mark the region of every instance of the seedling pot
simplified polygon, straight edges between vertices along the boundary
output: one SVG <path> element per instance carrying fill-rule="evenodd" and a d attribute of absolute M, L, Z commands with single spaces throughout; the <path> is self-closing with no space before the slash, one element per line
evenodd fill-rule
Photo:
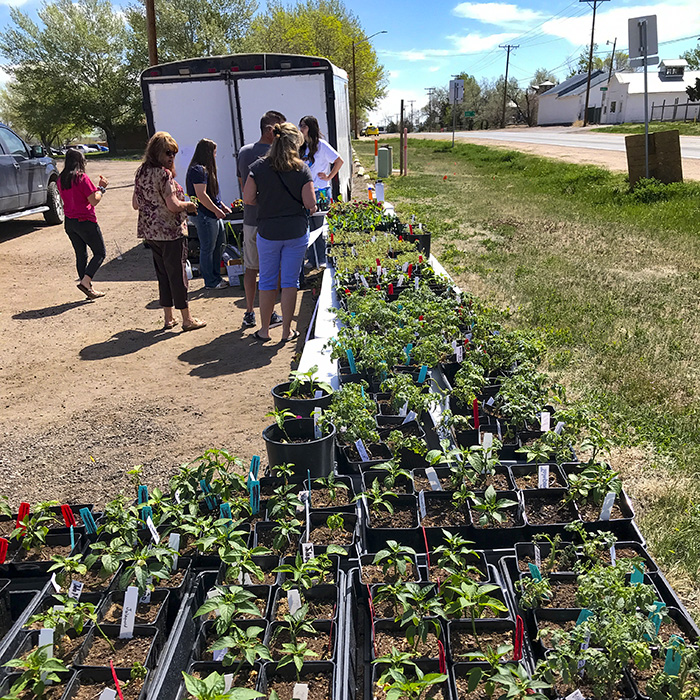
<path fill-rule="evenodd" d="M 324 394 L 319 398 L 304 398 L 288 397 L 283 394 L 290 389 L 291 382 L 287 382 L 276 385 L 271 391 L 275 407 L 277 410 L 284 409 L 290 410 L 296 415 L 300 415 L 303 417 L 310 417 L 313 410 L 318 407 L 325 411 L 331 403 L 332 395 L 323 390 L 319 390 Z"/>
<path fill-rule="evenodd" d="M 333 470 L 334 460 L 334 444 L 336 431 L 334 426 L 330 425 L 327 434 L 319 439 L 314 438 L 313 419 L 309 418 L 289 419 L 284 422 L 285 431 L 291 440 L 301 440 L 297 442 L 288 442 L 287 438 L 276 423 L 269 426 L 262 432 L 266 445 L 268 460 L 271 467 L 287 463 L 294 465 L 294 474 L 299 477 L 305 477 L 309 471 L 312 478 L 326 476 Z"/>

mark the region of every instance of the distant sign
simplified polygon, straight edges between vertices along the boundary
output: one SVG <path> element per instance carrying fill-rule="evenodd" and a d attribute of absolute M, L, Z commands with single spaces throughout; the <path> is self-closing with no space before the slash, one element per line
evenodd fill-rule
<path fill-rule="evenodd" d="M 632 18 L 628 19 L 629 49 L 629 58 L 631 59 L 643 57 L 644 55 L 651 56 L 655 56 L 658 52 L 657 18 L 655 14 L 654 15 Z"/>
<path fill-rule="evenodd" d="M 607 91 L 608 89 L 608 87 L 600 87 L 600 91 Z"/>
<path fill-rule="evenodd" d="M 464 112 L 464 116 L 467 117 L 474 117 L 476 116 L 475 111 L 469 111 L 469 110 Z"/>
<path fill-rule="evenodd" d="M 451 98 L 453 104 L 459 103 L 463 101 L 464 95 L 464 79 L 454 79 L 450 80 L 449 87 L 450 98 Z"/>

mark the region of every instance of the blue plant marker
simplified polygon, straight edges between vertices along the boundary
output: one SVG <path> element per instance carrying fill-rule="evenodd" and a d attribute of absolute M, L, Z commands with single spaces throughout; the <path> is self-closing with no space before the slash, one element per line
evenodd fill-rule
<path fill-rule="evenodd" d="M 308 488 L 309 492 L 309 496 L 310 498 L 311 488 L 312 490 L 312 485 L 310 473 L 310 469 L 307 469 Z"/>
<path fill-rule="evenodd" d="M 417 382 L 420 384 L 424 382 L 427 376 L 428 369 L 427 365 L 423 365 L 420 370 Z"/>
<path fill-rule="evenodd" d="M 251 460 L 250 471 L 254 479 L 257 479 L 261 462 L 260 457 L 256 455 L 254 455 Z"/>
<path fill-rule="evenodd" d="M 639 564 L 635 564 L 632 572 L 630 582 L 632 585 L 639 584 L 643 583 L 644 577 L 644 564 L 643 562 Z"/>
<path fill-rule="evenodd" d="M 219 513 L 221 519 L 228 519 L 228 523 L 225 524 L 227 529 L 231 526 L 232 522 L 232 514 L 231 509 L 229 503 L 225 503 L 220 504 Z"/>
<path fill-rule="evenodd" d="M 349 363 L 350 369 L 352 374 L 356 374 L 357 370 L 355 360 L 353 353 L 351 349 L 346 349 L 346 355 Z"/>
<path fill-rule="evenodd" d="M 74 527 L 72 524 L 70 527 L 71 552 L 75 547 L 75 542 Z"/>
<path fill-rule="evenodd" d="M 406 364 L 410 366 L 411 360 L 411 352 L 413 348 L 413 344 L 412 343 L 408 343 L 405 347 L 404 349 L 404 353 L 406 358 Z"/>
<path fill-rule="evenodd" d="M 538 566 L 534 565 L 536 564 L 528 563 L 529 569 L 531 575 L 535 581 L 542 581 L 542 575 Z"/>
<path fill-rule="evenodd" d="M 655 601 L 653 604 L 654 609 L 650 611 L 648 618 L 653 622 L 657 636 L 659 633 L 662 620 L 662 611 L 666 606 L 664 602 L 660 601 Z M 645 637 L 648 641 L 652 641 L 649 635 L 645 633 Z"/>
<path fill-rule="evenodd" d="M 148 489 L 147 485 L 138 485 L 138 504 L 142 504 L 148 502 Z"/>
<path fill-rule="evenodd" d="M 87 533 L 93 535 L 97 533 L 97 527 L 95 521 L 89 508 L 85 507 L 79 510 L 79 512 L 84 524 L 85 524 L 86 530 Z"/>
<path fill-rule="evenodd" d="M 593 611 L 586 609 L 582 609 L 577 619 L 576 624 L 577 626 L 581 624 L 587 620 L 594 615 Z"/>
<path fill-rule="evenodd" d="M 364 399 L 365 395 L 364 387 L 362 387 L 361 385 L 361 395 Z"/>
<path fill-rule="evenodd" d="M 149 506 L 145 506 L 140 510 L 141 518 L 144 523 L 144 528 L 148 517 L 153 517 L 153 512 L 151 507 Z"/>
<path fill-rule="evenodd" d="M 206 494 L 205 502 L 209 510 L 213 510 L 216 506 L 216 498 L 213 496 L 208 494 L 211 494 L 211 488 L 205 479 L 200 479 L 200 486 L 202 490 Z"/>
<path fill-rule="evenodd" d="M 680 668 L 682 656 L 681 651 L 676 647 L 682 642 L 682 638 L 676 635 L 672 635 L 670 639 L 672 646 L 667 651 L 664 666 L 664 673 L 671 676 L 678 676 L 680 672 Z"/>
<path fill-rule="evenodd" d="M 249 497 L 252 515 L 257 515 L 260 509 L 260 484 L 259 480 L 255 479 L 250 481 L 248 485 L 249 493 Z"/>

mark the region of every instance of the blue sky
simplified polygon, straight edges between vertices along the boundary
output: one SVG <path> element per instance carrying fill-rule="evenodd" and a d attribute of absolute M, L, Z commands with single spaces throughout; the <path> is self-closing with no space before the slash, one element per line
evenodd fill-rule
<path fill-rule="evenodd" d="M 416 111 L 427 104 L 427 86 L 447 86 L 452 75 L 465 71 L 479 80 L 497 78 L 505 73 L 506 51 L 498 45 L 520 45 L 511 52 L 509 74 L 523 87 L 527 87 L 538 67 L 552 70 L 560 80 L 568 75 L 567 59 L 574 62 L 582 50 L 587 50 L 591 37 L 592 3 L 567 0 L 516 0 L 512 2 L 417 2 L 413 0 L 380 0 L 371 3 L 363 0 L 361 5 L 351 5 L 361 21 L 367 36 L 384 29 L 388 31 L 371 40 L 389 76 L 389 93 L 370 117 L 376 122 L 382 123 L 399 112 L 400 100 L 414 101 L 413 107 Z M 657 15 L 660 58 L 676 58 L 685 51 L 697 47 L 700 34 L 700 0 L 669 0 L 651 3 L 628 0 L 610 0 L 597 4 L 595 38 L 599 52 L 612 49 L 612 43 L 617 38 L 617 50 L 626 50 L 628 45 L 628 18 Z"/>
<path fill-rule="evenodd" d="M 506 52 L 499 45 L 519 45 L 511 54 L 509 76 L 517 79 L 523 88 L 529 84 L 537 68 L 548 68 L 561 80 L 570 72 L 566 61 L 573 61 L 589 45 L 593 4 L 576 0 L 515 0 L 511 2 L 430 2 L 411 0 L 346 0 L 346 5 L 358 16 L 367 36 L 382 30 L 388 31 L 371 39 L 389 78 L 388 94 L 371 115 L 372 120 L 380 124 L 399 113 L 401 98 L 416 111 L 427 104 L 427 87 L 448 85 L 451 75 L 465 71 L 479 79 L 496 79 L 505 72 Z M 657 14 L 660 58 L 677 58 L 683 51 L 697 47 L 700 34 L 700 0 L 666 0 L 662 2 L 645 2 L 638 0 L 607 0 L 598 4 L 595 37 L 600 52 L 612 49 L 612 42 L 617 38 L 617 50 L 626 50 L 628 42 L 628 18 Z M 0 28 L 9 24 L 9 4 L 17 4 L 32 15 L 40 5 L 39 0 L 0 0 Z M 4 76 L 0 68 L 0 83 Z"/>

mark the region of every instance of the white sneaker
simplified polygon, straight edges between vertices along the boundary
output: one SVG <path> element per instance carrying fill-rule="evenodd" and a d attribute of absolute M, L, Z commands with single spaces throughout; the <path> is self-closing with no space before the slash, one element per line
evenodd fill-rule
<path fill-rule="evenodd" d="M 228 281 L 222 279 L 220 283 L 215 286 L 214 289 L 223 289 L 229 287 L 229 285 Z"/>

